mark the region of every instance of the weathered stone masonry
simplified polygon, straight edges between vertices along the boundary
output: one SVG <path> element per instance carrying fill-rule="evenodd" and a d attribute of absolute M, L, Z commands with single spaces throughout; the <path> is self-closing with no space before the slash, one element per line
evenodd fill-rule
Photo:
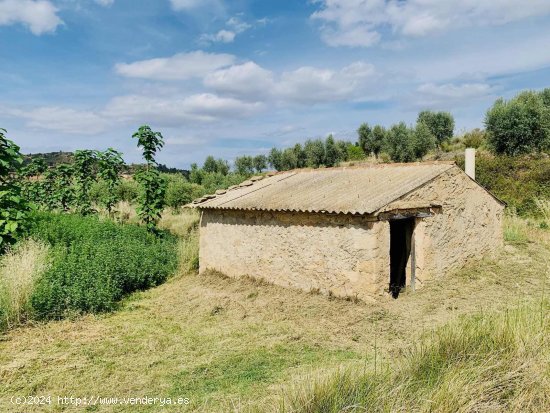
<path fill-rule="evenodd" d="M 503 205 L 457 167 L 453 167 L 439 176 L 387 205 L 375 214 L 366 215 L 332 214 L 308 212 L 280 212 L 226 209 L 203 209 L 200 228 L 200 271 L 214 269 L 233 277 L 247 275 L 264 279 L 279 285 L 309 290 L 315 289 L 341 296 L 356 296 L 366 299 L 382 293 L 388 288 L 390 239 L 389 222 L 377 220 L 378 213 L 396 210 L 412 205 L 440 205 L 435 215 L 424 218 L 416 218 L 415 236 L 416 282 L 417 287 L 427 280 L 463 266 L 468 261 L 496 251 L 502 245 L 502 221 Z"/>

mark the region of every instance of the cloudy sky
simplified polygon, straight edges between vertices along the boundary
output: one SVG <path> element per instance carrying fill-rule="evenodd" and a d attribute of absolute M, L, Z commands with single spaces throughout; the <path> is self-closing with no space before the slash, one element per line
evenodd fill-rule
<path fill-rule="evenodd" d="M 419 109 L 450 110 L 456 118 L 457 131 L 481 126 L 485 111 L 498 96 L 510 97 L 523 88 L 538 89 L 550 86 L 550 0 L 138 0 L 0 0 L 0 127 L 4 127 L 25 153 L 87 148 L 104 149 L 110 146 L 124 152 L 127 161 L 136 161 L 140 156 L 130 135 L 144 122 L 163 133 L 166 143 L 159 160 L 172 166 L 186 167 L 210 154 L 232 160 L 236 155 L 264 153 L 272 146 L 283 146 L 332 133 L 339 138 L 355 140 L 355 131 L 361 122 L 378 123 L 388 126 L 401 120 L 413 124 Z"/>

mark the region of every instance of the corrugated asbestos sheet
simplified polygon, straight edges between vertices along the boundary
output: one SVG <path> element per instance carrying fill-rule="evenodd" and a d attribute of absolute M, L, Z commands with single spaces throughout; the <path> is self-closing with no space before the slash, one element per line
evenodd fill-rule
<path fill-rule="evenodd" d="M 236 188 L 215 196 L 206 197 L 196 201 L 193 206 L 203 209 L 228 209 L 313 212 L 363 214 L 370 214 L 431 180 L 454 166 L 449 163 L 417 163 L 413 164 L 389 164 L 359 167 L 317 169 L 313 170 L 298 170 L 280 173 L 254 182 L 248 181 Z"/>

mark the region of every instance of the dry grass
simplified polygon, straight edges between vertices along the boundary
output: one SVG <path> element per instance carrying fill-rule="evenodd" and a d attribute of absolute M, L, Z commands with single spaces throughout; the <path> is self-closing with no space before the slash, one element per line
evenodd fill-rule
<path fill-rule="evenodd" d="M 183 237 L 187 236 L 196 229 L 197 229 L 200 217 L 199 212 L 193 209 L 184 209 L 179 212 L 173 213 L 175 212 L 167 208 L 162 215 L 159 225 L 160 228 L 167 230 L 179 236 Z"/>
<path fill-rule="evenodd" d="M 535 198 L 535 203 L 541 215 L 543 216 L 546 223 L 550 223 L 550 200 L 537 198 L 536 200 Z"/>
<path fill-rule="evenodd" d="M 192 401 L 187 411 L 241 411 L 279 408 L 282 392 L 292 399 L 291 392 L 306 388 L 304 380 L 322 376 L 335 381 L 333 371 L 368 371 L 375 366 L 389 366 L 395 361 L 401 362 L 404 369 L 411 354 L 439 354 L 433 350 L 447 348 L 428 345 L 432 332 L 450 322 L 447 332 L 455 330 L 458 317 L 479 314 L 496 314 L 496 321 L 488 321 L 483 329 L 499 327 L 502 320 L 498 319 L 510 306 L 521 307 L 542 295 L 548 278 L 549 231 L 527 226 L 528 242 L 509 244 L 501 255 L 470 266 L 456 274 L 432 281 L 413 294 L 405 294 L 397 300 L 382 297 L 375 303 L 355 303 L 261 283 L 245 278 L 237 280 L 213 275 L 176 277 L 160 287 L 134 295 L 125 302 L 121 311 L 109 315 L 92 316 L 17 329 L 6 334 L 0 342 L 0 411 L 9 409 L 9 397 L 19 393 L 58 396 L 71 395 L 189 397 Z M 460 362 L 445 373 L 444 380 L 426 387 L 425 393 L 420 389 L 400 394 L 414 394 L 422 400 L 437 396 L 439 411 L 453 411 L 469 394 L 456 393 L 447 410 L 442 403 L 460 389 L 470 391 L 465 379 L 472 377 L 475 370 L 466 370 L 461 379 Z M 510 364 L 510 376 L 503 375 L 499 366 L 496 370 L 487 369 L 498 359 L 490 358 L 476 372 L 495 372 L 497 387 L 485 387 L 488 400 L 503 382 L 516 380 L 516 364 Z M 157 412 L 159 407 L 111 406 L 97 409 L 102 412 Z M 532 370 L 537 359 L 531 357 L 527 371 L 542 386 L 546 386 L 540 375 L 544 370 Z M 533 400 L 540 388 L 521 385 L 522 399 Z M 410 349 L 412 343 L 426 343 L 425 349 Z M 29 412 L 48 410 L 37 406 L 26 406 Z M 480 411 L 491 411 L 491 404 L 478 405 Z M 536 355 L 529 346 L 528 352 L 509 353 Z M 445 383 L 448 390 L 438 389 L 437 383 Z M 441 342 L 460 343 L 451 337 Z M 83 411 L 74 406 L 63 411 Z M 460 387 L 453 387 L 453 374 Z M 547 358 L 546 348 L 538 354 Z M 533 398 L 526 393 L 531 387 Z"/>
<path fill-rule="evenodd" d="M 29 240 L 16 246 L 13 250 L 9 251 L 1 258 L 0 265 L 0 330 L 13 327 L 22 323 L 27 319 L 29 308 L 29 301 L 36 278 L 45 271 L 48 261 L 47 257 L 49 248 L 44 244 L 33 240 Z"/>
<path fill-rule="evenodd" d="M 546 300 L 498 313 L 482 313 L 452 322 L 423 337 L 393 362 L 379 364 L 362 369 L 354 368 L 341 370 L 334 374 L 315 377 L 297 383 L 287 389 L 286 395 L 275 407 L 262 409 L 260 411 L 317 413 L 360 412 L 481 412 L 485 411 L 528 412 L 550 411 L 550 319 L 548 315 L 550 302 Z"/>

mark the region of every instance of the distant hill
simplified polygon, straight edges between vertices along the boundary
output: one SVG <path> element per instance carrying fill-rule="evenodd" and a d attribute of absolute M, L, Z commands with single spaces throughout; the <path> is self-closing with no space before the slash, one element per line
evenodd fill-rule
<path fill-rule="evenodd" d="M 43 158 L 49 167 L 55 166 L 59 164 L 66 163 L 72 163 L 74 156 L 73 152 L 69 152 L 57 151 L 59 152 L 40 153 L 30 154 L 24 155 L 24 160 L 25 164 L 29 163 L 35 158 Z"/>
<path fill-rule="evenodd" d="M 74 159 L 74 152 L 69 152 L 57 151 L 59 152 L 40 153 L 28 154 L 24 155 L 24 163 L 27 164 L 36 158 L 40 158 L 44 159 L 48 167 L 54 167 L 60 164 L 67 163 L 72 163 Z M 169 167 L 163 164 L 159 164 L 158 169 L 160 172 L 174 174 L 181 174 L 188 178 L 190 173 L 189 170 L 181 169 L 173 167 Z M 130 164 L 125 167 L 124 173 L 132 175 L 145 165 L 141 164 Z"/>

